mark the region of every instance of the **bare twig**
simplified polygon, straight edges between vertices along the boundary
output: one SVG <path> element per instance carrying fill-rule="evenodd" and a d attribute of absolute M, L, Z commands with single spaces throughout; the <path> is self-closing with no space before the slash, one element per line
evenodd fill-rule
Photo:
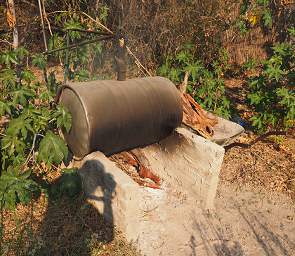
<path fill-rule="evenodd" d="M 41 21 L 42 30 L 44 43 L 45 51 L 49 50 L 48 49 L 47 46 L 47 42 L 45 33 L 45 29 L 43 15 L 41 0 L 38 0 L 39 9 Z"/>
<path fill-rule="evenodd" d="M 258 137 L 249 143 L 242 143 L 236 142 L 224 147 L 226 151 L 232 148 L 238 146 L 236 147 L 249 148 L 258 142 L 263 140 L 272 135 L 287 135 L 287 132 L 285 131 L 270 131 Z"/>
<path fill-rule="evenodd" d="M 43 14 L 45 20 L 46 20 L 51 37 L 53 34 L 52 32 L 50 23 L 47 17 L 47 14 L 46 13 L 44 0 L 42 0 Z"/>
<path fill-rule="evenodd" d="M 25 3 L 32 6 L 32 7 L 37 8 L 38 8 L 37 5 L 29 1 L 25 0 L 21 0 L 21 2 Z"/>
<path fill-rule="evenodd" d="M 82 14 L 87 17 L 91 20 L 97 24 L 102 28 L 112 34 L 114 34 L 110 29 L 105 26 L 99 21 L 93 18 L 84 12 L 79 12 Z"/>
<path fill-rule="evenodd" d="M 143 65 L 130 49 L 127 45 L 126 49 L 127 47 L 127 52 L 135 59 L 135 63 L 139 68 L 144 70 L 146 73 L 147 74 L 150 76 L 152 76 L 151 74 Z"/>
<path fill-rule="evenodd" d="M 10 42 L 6 40 L 0 39 L 0 43 L 5 43 L 10 45 L 13 46 L 13 43 L 10 43 Z"/>
<path fill-rule="evenodd" d="M 15 9 L 14 0 L 9 0 L 7 1 L 8 5 L 7 16 L 10 21 L 10 23 L 9 25 L 12 30 L 13 28 L 13 48 L 16 49 L 18 48 L 19 41 L 18 34 L 17 25 Z"/>
<path fill-rule="evenodd" d="M 184 94 L 186 92 L 188 83 L 188 79 L 190 74 L 187 70 L 185 73 L 184 79 L 182 83 L 179 87 L 179 90 L 181 94 Z"/>
<path fill-rule="evenodd" d="M 41 134 L 38 133 L 34 135 L 32 146 L 25 162 L 23 166 L 26 166 L 29 161 L 31 158 L 31 156 L 34 150 L 36 142 L 37 137 L 39 136 L 43 137 L 45 137 Z"/>

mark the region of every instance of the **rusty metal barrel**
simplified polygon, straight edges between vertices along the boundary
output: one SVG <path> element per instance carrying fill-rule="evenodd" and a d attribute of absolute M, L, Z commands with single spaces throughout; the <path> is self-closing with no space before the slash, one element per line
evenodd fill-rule
<path fill-rule="evenodd" d="M 129 79 L 125 81 L 107 80 L 101 80 L 86 82 L 72 82 L 64 86 L 59 99 L 59 103 L 66 107 L 70 112 L 72 116 L 72 126 L 69 133 L 63 132 L 66 141 L 74 155 L 78 157 L 82 157 L 93 151 L 100 151 L 107 155 L 109 155 L 138 147 L 145 146 L 157 142 L 166 137 L 177 127 L 182 123 L 182 108 L 180 95 L 174 84 L 168 79 L 161 77 L 148 77 L 144 78 Z"/>

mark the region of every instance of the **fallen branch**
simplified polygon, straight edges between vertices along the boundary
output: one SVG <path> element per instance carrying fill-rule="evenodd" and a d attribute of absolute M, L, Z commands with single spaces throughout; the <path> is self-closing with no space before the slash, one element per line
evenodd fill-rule
<path fill-rule="evenodd" d="M 286 136 L 288 135 L 286 131 L 270 131 L 258 137 L 249 143 L 245 143 L 235 142 L 229 145 L 224 147 L 226 151 L 234 147 L 249 148 L 258 142 L 263 140 L 270 136 L 275 135 L 282 135 Z"/>

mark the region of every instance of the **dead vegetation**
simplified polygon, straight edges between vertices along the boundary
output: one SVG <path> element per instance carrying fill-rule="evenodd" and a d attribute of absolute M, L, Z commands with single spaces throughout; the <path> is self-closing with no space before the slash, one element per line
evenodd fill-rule
<path fill-rule="evenodd" d="M 245 186 L 250 186 L 257 189 L 263 189 L 270 192 L 277 193 L 282 193 L 286 194 L 295 200 L 295 143 L 294 138 L 289 138 L 282 136 L 271 136 L 254 144 L 250 147 L 245 148 L 239 147 L 234 147 L 228 150 L 225 157 L 221 174 L 221 180 L 226 182 L 233 183 L 237 188 L 241 188 Z M 239 139 L 243 143 L 248 143 L 254 139 L 253 136 L 246 135 Z"/>

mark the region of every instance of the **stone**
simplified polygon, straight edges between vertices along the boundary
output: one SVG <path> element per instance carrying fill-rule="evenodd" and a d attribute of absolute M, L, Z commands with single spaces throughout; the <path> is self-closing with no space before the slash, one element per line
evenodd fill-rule
<path fill-rule="evenodd" d="M 220 117 L 216 117 L 218 121 L 218 123 L 213 127 L 214 131 L 214 135 L 213 136 L 210 140 L 213 142 L 217 143 L 218 145 L 225 146 L 229 145 L 234 142 L 234 140 L 238 137 L 245 131 L 243 127 L 240 125 L 234 122 L 224 119 Z"/>

